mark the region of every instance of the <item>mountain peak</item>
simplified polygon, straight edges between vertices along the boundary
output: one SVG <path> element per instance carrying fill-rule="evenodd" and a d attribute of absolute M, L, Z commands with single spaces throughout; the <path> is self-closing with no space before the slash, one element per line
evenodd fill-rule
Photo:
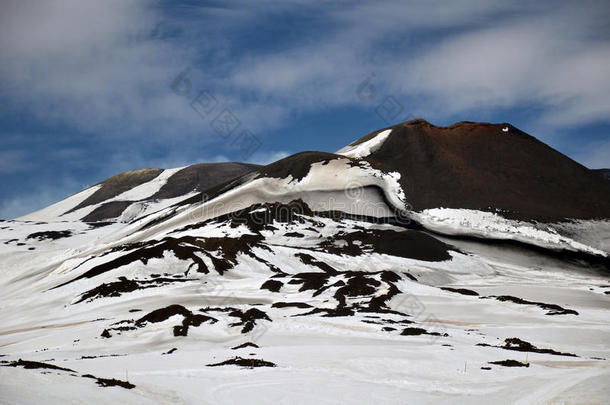
<path fill-rule="evenodd" d="M 515 219 L 546 221 L 555 221 L 567 218 L 577 219 L 610 218 L 610 186 L 602 177 L 512 125 L 504 123 L 498 124 L 464 121 L 443 127 L 434 125 L 422 119 L 417 119 L 371 133 L 337 152 L 346 156 L 365 159 L 382 171 L 400 173 L 400 183 L 414 210 L 422 210 L 440 207 L 494 211 L 498 210 Z"/>

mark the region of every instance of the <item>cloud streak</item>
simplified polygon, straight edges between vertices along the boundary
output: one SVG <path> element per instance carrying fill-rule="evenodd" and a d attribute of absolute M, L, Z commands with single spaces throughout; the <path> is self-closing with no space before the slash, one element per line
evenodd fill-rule
<path fill-rule="evenodd" d="M 608 121 L 610 112 L 610 60 L 610 42 L 604 25 L 610 18 L 610 8 L 602 2 L 587 2 L 586 6 L 567 2 L 529 6 L 504 2 L 453 2 L 437 8 L 422 2 L 390 2 L 363 3 L 345 13 L 329 9 L 326 18 L 339 26 L 331 36 L 304 46 L 249 57 L 235 68 L 230 80 L 238 91 L 255 91 L 285 105 L 289 102 L 296 108 L 315 108 L 321 103 L 325 105 L 354 105 L 354 83 L 375 71 L 387 90 L 406 99 L 417 99 L 417 110 L 422 113 L 442 111 L 446 114 L 472 113 L 482 108 L 505 108 L 535 104 L 542 112 L 538 123 L 552 126 L 579 125 L 597 121 Z M 431 36 L 425 33 L 435 30 L 445 30 Z"/>

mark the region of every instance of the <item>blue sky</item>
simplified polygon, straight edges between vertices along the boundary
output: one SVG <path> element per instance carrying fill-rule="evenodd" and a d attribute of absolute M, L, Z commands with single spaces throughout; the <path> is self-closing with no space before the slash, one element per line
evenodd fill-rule
<path fill-rule="evenodd" d="M 119 172 L 142 167 L 175 167 L 203 161 L 246 161 L 265 163 L 302 150 L 334 151 L 373 130 L 419 116 L 443 126 L 460 120 L 510 122 L 591 168 L 610 167 L 610 7 L 603 1 L 353 1 L 148 1 L 4 0 L 0 20 L 0 217 L 11 218 L 38 209 Z M 217 126 L 224 117 L 234 124 L 230 134 Z M 185 71 L 188 82 L 175 80 Z"/>

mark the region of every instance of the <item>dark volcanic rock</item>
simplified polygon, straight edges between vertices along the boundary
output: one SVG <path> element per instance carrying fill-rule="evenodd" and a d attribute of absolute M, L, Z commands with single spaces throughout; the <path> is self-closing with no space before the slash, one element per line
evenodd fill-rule
<path fill-rule="evenodd" d="M 509 338 L 504 340 L 504 345 L 500 346 L 496 346 L 483 343 L 479 343 L 475 346 L 490 347 L 496 347 L 508 350 L 526 352 L 532 352 L 544 354 L 573 357 L 578 357 L 576 354 L 556 351 L 552 349 L 542 349 L 537 347 L 530 343 L 515 337 L 513 338 Z"/>
<path fill-rule="evenodd" d="M 255 348 L 259 348 L 259 346 L 254 343 L 250 342 L 247 342 L 240 345 L 233 347 L 232 350 L 238 350 L 238 349 L 250 347 Z"/>
<path fill-rule="evenodd" d="M 461 288 L 441 287 L 441 290 L 452 292 L 464 295 L 475 296 L 479 296 L 479 294 L 475 291 L 463 288 L 462 288 Z"/>
<path fill-rule="evenodd" d="M 506 360 L 490 362 L 489 363 L 489 364 L 500 365 L 506 367 L 529 367 L 529 363 L 523 363 L 515 360 L 509 359 Z"/>
<path fill-rule="evenodd" d="M 89 378 L 94 379 L 99 386 L 104 387 L 111 387 L 118 386 L 126 389 L 130 389 L 135 388 L 135 385 L 130 383 L 126 381 L 115 379 L 109 379 L 96 377 L 90 374 L 86 374 L 81 376 L 84 378 Z"/>
<path fill-rule="evenodd" d="M 276 364 L 271 362 L 259 359 L 246 359 L 238 356 L 231 359 L 218 363 L 207 364 L 208 367 L 213 367 L 229 365 L 235 365 L 247 368 L 264 367 L 276 367 Z"/>
<path fill-rule="evenodd" d="M 289 307 L 298 308 L 311 308 L 311 305 L 301 302 L 276 302 L 272 304 L 273 309 L 274 308 L 291 308 Z"/>
<path fill-rule="evenodd" d="M 94 288 L 83 293 L 75 303 L 76 304 L 87 300 L 91 301 L 98 298 L 107 297 L 118 297 L 125 293 L 133 292 L 133 291 L 156 287 L 174 283 L 192 281 L 191 279 L 177 278 L 166 278 L 160 277 L 149 280 L 131 280 L 121 276 L 117 282 L 104 283 Z M 130 312 L 136 312 L 140 310 L 130 310 Z"/>
<path fill-rule="evenodd" d="M 545 315 L 578 315 L 578 312 L 574 310 L 564 308 L 558 305 L 554 304 L 549 304 L 541 302 L 537 302 L 525 300 L 520 298 L 506 295 L 501 296 L 497 296 L 483 297 L 480 298 L 494 298 L 499 301 L 504 302 L 512 302 L 517 304 L 526 305 L 534 305 L 548 311 Z"/>
<path fill-rule="evenodd" d="M 52 364 L 40 362 L 25 360 L 20 359 L 17 361 L 15 361 L 2 365 L 8 367 L 22 367 L 26 369 L 46 369 L 64 371 L 70 372 L 74 372 L 74 370 L 57 366 Z"/>
<path fill-rule="evenodd" d="M 240 311 L 242 310 L 235 309 L 227 315 L 240 318 L 240 322 L 230 324 L 230 326 L 243 326 L 241 333 L 247 333 L 254 329 L 257 320 L 263 320 L 272 321 L 266 313 L 256 308 L 252 308 L 244 312 Z"/>
<path fill-rule="evenodd" d="M 250 251 L 253 246 L 257 246 L 263 236 L 256 235 L 243 235 L 239 238 L 198 238 L 187 236 L 179 238 L 166 237 L 160 241 L 155 240 L 138 243 L 126 244 L 110 250 L 106 254 L 118 251 L 126 251 L 127 253 L 109 261 L 96 266 L 77 277 L 53 288 L 58 288 L 84 278 L 91 278 L 126 265 L 139 261 L 145 264 L 152 258 L 163 259 L 165 252 L 172 252 L 178 259 L 190 262 L 185 270 L 187 274 L 192 268 L 201 273 L 209 273 L 210 269 L 198 255 L 202 253 L 208 256 L 214 265 L 213 269 L 222 274 L 236 263 L 236 256 L 240 253 L 252 255 Z M 224 257 L 219 258 L 207 252 L 217 251 L 221 246 Z"/>
<path fill-rule="evenodd" d="M 149 323 L 156 323 L 164 321 L 175 315 L 183 315 L 183 320 L 181 325 L 174 326 L 174 336 L 187 336 L 189 327 L 190 326 L 198 327 L 205 322 L 216 323 L 218 319 L 202 314 L 194 314 L 183 306 L 179 305 L 170 305 L 170 306 L 153 311 L 136 321 L 135 322 L 136 327 L 141 327 Z"/>
<path fill-rule="evenodd" d="M 399 232 L 391 230 L 374 230 L 365 230 L 348 233 L 339 233 L 332 238 L 321 243 L 320 247 L 327 252 L 335 254 L 344 254 L 356 256 L 368 252 L 372 252 L 394 256 L 429 261 L 442 261 L 451 259 L 450 251 L 456 249 L 423 232 L 414 230 L 404 230 Z"/>
<path fill-rule="evenodd" d="M 448 336 L 447 332 L 442 334 L 441 333 L 437 332 L 429 332 L 426 330 L 422 328 L 414 327 L 409 327 L 402 330 L 401 335 L 406 336 L 430 335 L 433 336 Z"/>
<path fill-rule="evenodd" d="M 259 288 L 264 289 L 266 289 L 272 292 L 279 292 L 280 289 L 283 285 L 283 283 L 277 280 L 268 280 Z"/>
<path fill-rule="evenodd" d="M 63 231 L 48 231 L 36 232 L 28 235 L 25 239 L 36 239 L 40 241 L 47 239 L 54 240 L 68 237 L 72 236 L 72 230 L 65 230 Z"/>

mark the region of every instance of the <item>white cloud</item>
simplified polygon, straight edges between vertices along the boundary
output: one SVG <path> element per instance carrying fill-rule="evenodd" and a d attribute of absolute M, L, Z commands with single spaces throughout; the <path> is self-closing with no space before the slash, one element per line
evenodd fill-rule
<path fill-rule="evenodd" d="M 291 153 L 284 151 L 265 151 L 261 152 L 257 152 L 252 155 L 246 162 L 256 164 L 262 165 L 266 165 L 284 158 L 290 156 Z"/>
<path fill-rule="evenodd" d="M 320 19 L 335 24 L 328 35 L 322 35 L 301 45 L 263 54 L 250 55 L 234 67 L 230 80 L 236 90 L 256 92 L 271 102 L 301 110 L 317 110 L 329 106 L 344 106 L 359 103 L 355 93 L 358 83 L 372 72 L 377 74 L 379 90 L 407 100 L 416 100 L 413 113 L 434 119 L 451 115 L 476 115 L 481 109 L 533 107 L 541 111 L 537 124 L 551 126 L 575 126 L 592 122 L 610 120 L 610 42 L 606 24 L 610 17 L 610 8 L 600 1 L 521 4 L 472 0 L 463 2 L 382 1 L 373 3 L 363 2 L 351 8 L 328 6 L 320 10 Z M 423 45 L 416 42 L 424 37 Z"/>
<path fill-rule="evenodd" d="M 111 129 L 121 128 L 123 133 L 146 133 L 148 129 L 179 128 L 183 129 L 196 128 L 198 122 L 181 98 L 171 93 L 170 82 L 183 66 L 189 63 L 189 53 L 177 43 L 155 37 L 154 32 L 160 18 L 157 11 L 142 0 L 127 1 L 111 0 L 100 1 L 50 0 L 42 2 L 27 0 L 10 0 L 3 3 L 0 15 L 0 77 L 2 84 L 1 94 L 12 103 L 14 109 L 45 122 L 53 122 L 74 127 L 84 132 L 108 138 L 113 136 Z"/>
<path fill-rule="evenodd" d="M 497 27 L 478 30 L 448 39 L 416 60 L 411 66 L 403 80 L 405 88 L 427 97 L 430 105 L 437 105 L 446 113 L 458 113 L 479 108 L 508 107 L 536 104 L 544 110 L 540 120 L 550 126 L 576 125 L 610 118 L 610 82 L 605 78 L 610 77 L 610 42 L 599 42 L 594 40 L 580 41 L 563 26 L 555 25 L 564 16 L 560 14 L 554 19 L 530 19 L 516 24 L 511 22 L 502 24 Z"/>
<path fill-rule="evenodd" d="M 220 101 L 231 107 L 243 124 L 255 133 L 282 126 L 297 112 L 316 111 L 329 107 L 358 105 L 356 86 L 371 72 L 377 73 L 379 90 L 417 102 L 411 113 L 434 119 L 441 115 L 467 114 L 481 108 L 513 107 L 533 103 L 542 111 L 541 122 L 553 125 L 572 125 L 608 119 L 610 110 L 610 44 L 603 28 L 610 12 L 603 2 L 572 3 L 568 2 L 517 4 L 507 1 L 468 0 L 457 2 L 434 1 L 318 2 L 302 1 L 295 3 L 267 1 L 262 4 L 227 2 L 221 7 L 188 6 L 184 23 L 217 27 L 215 36 L 190 37 L 177 40 L 164 36 L 162 27 L 180 27 L 181 20 L 169 21 L 163 10 L 142 0 L 93 2 L 52 0 L 41 2 L 11 0 L 5 3 L 0 18 L 0 75 L 4 97 L 41 119 L 67 123 L 103 139 L 122 136 L 197 133 L 212 140 L 214 136 L 205 122 L 189 108 L 187 100 L 172 93 L 168 84 L 185 66 L 194 66 L 191 79 L 195 90 L 210 89 Z M 318 29 L 304 33 L 305 42 L 289 42 L 271 49 L 243 49 L 227 35 L 270 17 L 270 12 L 298 11 L 315 16 Z"/>

